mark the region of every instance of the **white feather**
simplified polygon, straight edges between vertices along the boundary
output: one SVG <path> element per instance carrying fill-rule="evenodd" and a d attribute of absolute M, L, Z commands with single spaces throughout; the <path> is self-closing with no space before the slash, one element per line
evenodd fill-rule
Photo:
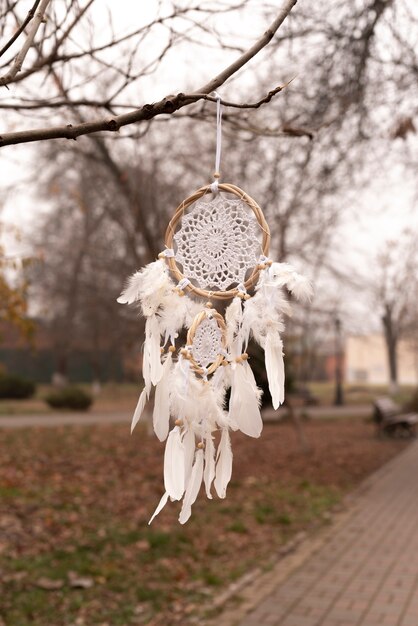
<path fill-rule="evenodd" d="M 129 278 L 125 287 L 117 301 L 123 304 L 125 303 L 130 304 L 140 300 L 143 314 L 148 316 L 156 313 L 160 305 L 162 299 L 165 293 L 173 284 L 169 276 L 165 262 L 161 259 L 147 265 L 141 270 L 136 272 Z"/>
<path fill-rule="evenodd" d="M 248 379 L 253 389 L 256 389 L 259 395 L 259 399 L 261 399 L 262 391 L 257 387 L 257 383 L 255 379 L 254 374 L 252 370 L 248 361 L 244 361 L 243 360 L 242 365 L 245 371 L 247 379 Z"/>
<path fill-rule="evenodd" d="M 305 277 L 299 274 L 295 273 L 292 278 L 288 283 L 288 287 L 291 292 L 296 298 L 302 302 L 308 302 L 312 299 L 314 294 L 312 285 L 310 281 Z"/>
<path fill-rule="evenodd" d="M 203 476 L 203 450 L 199 449 L 196 453 L 191 475 L 185 493 L 182 507 L 179 518 L 179 523 L 184 524 L 190 518 L 191 512 L 191 508 L 196 499 L 199 492 Z"/>
<path fill-rule="evenodd" d="M 172 500 L 180 500 L 184 492 L 184 464 L 185 460 L 184 456 L 184 447 L 181 438 L 180 428 L 176 425 L 169 434 L 166 445 L 164 459 L 164 483 L 165 489 Z"/>
<path fill-rule="evenodd" d="M 147 318 L 158 313 L 160 334 L 173 341 L 183 326 L 189 327 L 197 313 L 201 311 L 201 305 L 187 296 L 180 297 L 176 290 L 176 286 L 170 277 L 166 264 L 164 260 L 159 260 L 149 264 L 129 278 L 126 287 L 118 299 L 119 303 L 129 303 L 140 301 L 143 315 Z"/>
<path fill-rule="evenodd" d="M 206 384 L 199 380 L 198 382 L 199 388 L 199 417 L 203 418 L 206 426 L 211 430 L 215 430 L 218 426 L 222 427 L 228 423 L 228 414 L 223 410 L 225 399 L 225 388 L 210 384 Z"/>
<path fill-rule="evenodd" d="M 138 271 L 131 275 L 128 279 L 124 288 L 121 294 L 117 300 L 118 303 L 123 304 L 130 304 L 140 299 L 140 294 L 142 279 L 142 271 Z"/>
<path fill-rule="evenodd" d="M 273 336 L 268 332 L 265 343 L 265 361 L 270 393 L 271 393 L 273 406 L 276 410 L 284 401 L 284 390 L 285 374 L 283 356 L 283 345 L 279 335 Z"/>
<path fill-rule="evenodd" d="M 228 429 L 224 428 L 222 432 L 221 438 L 218 449 L 217 457 L 215 481 L 214 482 L 215 489 L 219 498 L 225 498 L 226 494 L 226 490 L 232 475 L 232 463 L 233 457 L 230 440 Z"/>
<path fill-rule="evenodd" d="M 171 338 L 175 338 L 177 333 L 185 326 L 189 328 L 195 316 L 202 310 L 201 304 L 193 301 L 188 295 L 181 296 L 176 292 L 174 283 L 172 283 L 171 288 L 165 292 L 164 297 L 161 301 L 161 305 L 158 311 L 161 333 Z"/>
<path fill-rule="evenodd" d="M 146 266 L 142 272 L 142 280 L 140 296 L 142 311 L 145 317 L 156 314 L 159 310 L 167 293 L 173 289 L 173 284 L 169 276 L 165 262 L 160 260 Z"/>
<path fill-rule="evenodd" d="M 311 282 L 307 278 L 296 272 L 296 271 L 292 265 L 285 263 L 273 263 L 267 271 L 267 282 L 279 287 L 286 286 L 297 299 L 305 302 L 311 300 L 313 296 L 313 290 Z"/>
<path fill-rule="evenodd" d="M 195 301 L 190 297 L 186 295 L 180 297 L 185 314 L 184 315 L 184 325 L 188 328 L 191 326 L 195 318 L 202 310 L 202 306 L 200 302 Z"/>
<path fill-rule="evenodd" d="M 226 333 L 227 344 L 230 348 L 233 345 L 235 337 L 239 332 L 242 321 L 242 302 L 239 297 L 235 297 L 225 311 Z"/>
<path fill-rule="evenodd" d="M 229 414 L 230 420 L 238 425 L 239 430 L 245 434 L 256 438 L 260 436 L 263 425 L 259 408 L 260 404 L 261 392 L 253 383 L 242 363 L 238 363 L 233 371 Z"/>
<path fill-rule="evenodd" d="M 273 330 L 278 333 L 284 332 L 283 314 L 291 315 L 291 308 L 288 302 L 279 288 L 272 286 L 267 286 L 263 284 L 257 286 L 258 290 L 253 298 L 245 302 L 241 334 L 244 347 L 245 349 L 251 335 L 258 344 L 264 347 L 266 333 Z"/>
<path fill-rule="evenodd" d="M 164 441 L 167 437 L 169 428 L 170 409 L 169 404 L 169 393 L 170 375 L 172 363 L 172 352 L 169 352 L 163 365 L 161 378 L 156 387 L 153 414 L 153 423 L 154 431 L 160 441 Z"/>
<path fill-rule="evenodd" d="M 196 436 L 201 435 L 201 428 L 200 424 L 203 418 L 208 426 L 209 430 L 214 430 L 218 425 L 222 426 L 228 422 L 228 418 L 223 408 L 225 392 L 225 387 L 213 385 L 211 380 L 207 385 L 194 374 L 190 367 L 189 361 L 180 357 L 179 361 L 175 364 L 172 370 L 170 388 L 170 408 L 171 414 L 181 417 L 187 416 L 187 423 L 191 425 Z"/>
<path fill-rule="evenodd" d="M 205 462 L 204 475 L 204 479 L 206 494 L 209 499 L 212 499 L 211 490 L 211 485 L 215 477 L 215 447 L 213 441 L 212 435 L 208 433 L 205 439 L 205 447 L 204 456 Z"/>
<path fill-rule="evenodd" d="M 150 389 L 152 384 L 151 381 L 150 355 L 147 343 L 144 341 L 143 349 L 142 370 L 143 379 L 144 379 L 145 388 Z"/>
<path fill-rule="evenodd" d="M 134 413 L 131 424 L 131 435 L 142 414 L 148 398 L 149 390 L 145 386 L 141 393 L 136 407 Z"/>
<path fill-rule="evenodd" d="M 160 331 L 157 316 L 153 315 L 149 317 L 148 316 L 145 327 L 145 333 L 146 337 L 144 345 L 144 361 L 143 365 L 144 375 L 144 380 L 149 379 L 153 385 L 157 384 L 161 378 L 163 371 L 161 360 Z M 145 369 L 149 370 L 146 372 L 147 378 L 145 376 Z"/>
<path fill-rule="evenodd" d="M 212 395 L 216 403 L 216 407 L 215 426 L 212 421 L 212 431 L 216 425 L 218 428 L 231 427 L 231 424 L 229 418 L 228 411 L 224 410 L 226 401 L 226 391 L 231 387 L 231 367 L 227 366 L 228 367 L 219 367 L 213 375 L 210 381 L 210 386 L 212 391 Z"/>
<path fill-rule="evenodd" d="M 230 386 L 229 377 L 229 368 L 223 367 L 218 367 L 215 371 L 210 381 L 211 386 L 215 389 L 220 389 L 225 388 Z"/>
<path fill-rule="evenodd" d="M 191 427 L 188 427 L 185 432 L 183 436 L 183 441 L 185 460 L 184 464 L 185 472 L 184 485 L 188 484 L 192 469 L 195 451 L 196 447 L 195 442 L 195 434 Z"/>
<path fill-rule="evenodd" d="M 168 500 L 169 495 L 166 491 L 160 501 L 155 511 L 150 519 L 148 523 L 148 525 L 150 525 L 156 516 L 159 514 L 166 504 Z"/>

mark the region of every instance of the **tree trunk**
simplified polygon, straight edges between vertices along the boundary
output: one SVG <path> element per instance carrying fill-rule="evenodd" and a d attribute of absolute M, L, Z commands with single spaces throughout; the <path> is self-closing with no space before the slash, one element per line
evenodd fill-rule
<path fill-rule="evenodd" d="M 289 417 L 294 428 L 301 449 L 303 453 L 307 454 L 311 451 L 311 447 L 307 439 L 300 415 L 296 412 L 291 402 L 287 397 L 284 404 L 284 406 L 287 408 Z"/>
<path fill-rule="evenodd" d="M 389 389 L 390 393 L 395 393 L 398 389 L 398 374 L 397 351 L 397 346 L 398 338 L 393 319 L 391 305 L 386 305 L 384 314 L 382 317 L 388 361 L 389 371 Z"/>

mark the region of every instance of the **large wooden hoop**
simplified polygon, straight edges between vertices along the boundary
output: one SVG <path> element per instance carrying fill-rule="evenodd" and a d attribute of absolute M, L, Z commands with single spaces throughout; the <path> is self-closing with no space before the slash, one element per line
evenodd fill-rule
<path fill-rule="evenodd" d="M 216 311 L 211 309 L 209 310 L 204 310 L 195 317 L 188 331 L 186 345 L 190 347 L 192 346 L 196 332 L 199 326 L 204 319 L 209 319 L 213 318 L 215 319 L 222 334 L 222 345 L 225 350 L 226 346 L 226 325 L 223 316 Z M 215 360 L 207 369 L 207 375 L 212 374 L 222 363 L 224 359 L 223 355 L 219 354 Z M 187 358 L 189 359 L 193 369 L 198 374 L 203 375 L 204 371 L 193 357 L 191 352 L 189 350 Z"/>
<path fill-rule="evenodd" d="M 262 232 L 262 242 L 261 246 L 263 255 L 268 256 L 270 240 L 270 231 L 261 209 L 257 203 L 245 192 L 235 185 L 227 183 L 219 183 L 218 187 L 219 191 L 223 191 L 234 195 L 244 202 L 253 211 Z M 165 238 L 165 244 L 167 248 L 171 249 L 173 245 L 173 238 L 175 234 L 175 230 L 178 223 L 187 208 L 206 194 L 212 193 L 211 186 L 209 185 L 200 188 L 193 194 L 183 201 L 176 210 L 167 227 Z M 223 300 L 232 298 L 239 294 L 239 290 L 237 288 L 221 291 L 210 291 L 188 284 L 184 289 L 206 298 L 213 298 Z M 169 267 L 175 278 L 179 281 L 187 277 L 180 271 L 174 257 L 167 257 L 166 259 Z M 248 279 L 244 283 L 247 290 L 255 284 L 258 278 L 259 272 L 259 268 L 255 267 Z"/>

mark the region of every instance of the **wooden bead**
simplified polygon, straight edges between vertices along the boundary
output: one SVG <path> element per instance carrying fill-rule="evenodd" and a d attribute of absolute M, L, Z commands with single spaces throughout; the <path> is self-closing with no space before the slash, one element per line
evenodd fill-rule
<path fill-rule="evenodd" d="M 202 449 L 204 448 L 204 444 L 202 441 L 197 444 L 197 448 Z"/>
<path fill-rule="evenodd" d="M 158 259 L 162 259 L 166 257 L 165 256 L 164 253 L 159 253 L 158 255 Z"/>
<path fill-rule="evenodd" d="M 243 353 L 241 356 L 241 359 L 245 361 L 246 360 L 248 360 L 249 356 L 247 353 Z"/>
<path fill-rule="evenodd" d="M 269 260 L 265 263 L 269 266 L 271 266 L 273 263 L 273 261 L 271 260 Z"/>
<path fill-rule="evenodd" d="M 175 352 L 176 349 L 175 346 L 171 345 L 168 349 L 168 351 L 172 353 Z"/>
<path fill-rule="evenodd" d="M 164 354 L 164 349 L 162 346 L 160 349 L 160 353 L 163 354 Z"/>
<path fill-rule="evenodd" d="M 213 308 L 213 304 L 209 301 L 205 303 L 205 307 L 209 308 Z"/>
<path fill-rule="evenodd" d="M 245 294 L 244 299 L 246 300 L 248 300 L 252 297 L 248 294 Z"/>
<path fill-rule="evenodd" d="M 219 179 L 220 178 L 220 174 L 219 172 L 215 172 L 213 175 L 214 180 L 215 179 Z"/>
<path fill-rule="evenodd" d="M 175 421 L 175 425 L 178 426 L 182 426 L 183 424 L 183 420 L 181 419 L 176 419 Z"/>

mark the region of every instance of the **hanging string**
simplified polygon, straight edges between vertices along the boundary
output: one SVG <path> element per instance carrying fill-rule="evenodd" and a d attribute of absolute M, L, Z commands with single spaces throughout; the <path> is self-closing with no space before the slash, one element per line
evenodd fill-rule
<path fill-rule="evenodd" d="M 211 185 L 211 191 L 215 196 L 218 192 L 218 180 L 220 177 L 220 162 L 221 156 L 222 134 L 222 112 L 221 97 L 216 91 L 212 93 L 216 99 L 217 103 L 216 122 L 217 126 L 216 141 L 215 171 L 213 177 L 214 175 L 215 181 Z"/>

